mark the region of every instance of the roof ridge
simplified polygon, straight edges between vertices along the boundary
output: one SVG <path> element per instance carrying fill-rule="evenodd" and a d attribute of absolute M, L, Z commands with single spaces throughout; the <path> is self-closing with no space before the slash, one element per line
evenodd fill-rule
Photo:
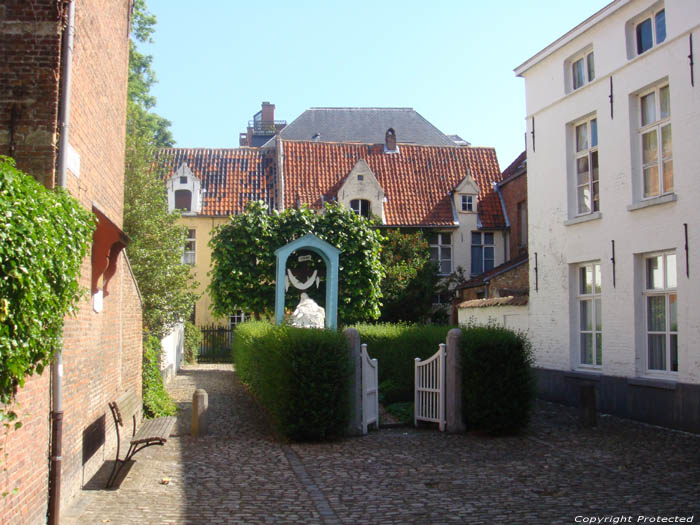
<path fill-rule="evenodd" d="M 414 108 L 410 107 L 378 107 L 380 106 L 372 107 L 348 107 L 340 106 L 338 107 L 329 106 L 325 107 L 310 107 L 305 111 L 314 110 L 340 110 L 338 109 L 347 110 L 408 110 L 413 111 L 417 113 Z"/>

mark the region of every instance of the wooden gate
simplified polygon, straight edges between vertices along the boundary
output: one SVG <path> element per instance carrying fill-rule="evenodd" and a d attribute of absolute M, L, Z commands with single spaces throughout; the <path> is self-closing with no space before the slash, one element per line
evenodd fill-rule
<path fill-rule="evenodd" d="M 363 434 L 367 433 L 369 425 L 374 424 L 375 428 L 378 428 L 379 403 L 378 396 L 378 361 L 369 357 L 366 344 L 361 344 L 362 376 L 362 422 Z"/>
<path fill-rule="evenodd" d="M 440 432 L 445 430 L 445 368 L 446 344 L 440 344 L 437 352 L 427 360 L 423 361 L 419 358 L 415 358 L 415 392 L 414 415 L 414 426 L 419 420 L 438 423 Z"/>

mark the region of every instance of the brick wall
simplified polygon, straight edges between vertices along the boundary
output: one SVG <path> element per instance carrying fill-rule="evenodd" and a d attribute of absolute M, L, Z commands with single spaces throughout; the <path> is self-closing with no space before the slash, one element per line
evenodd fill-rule
<path fill-rule="evenodd" d="M 105 460 L 111 459 L 115 435 L 107 403 L 129 388 L 141 393 L 141 355 L 142 341 L 141 306 L 136 284 L 126 259 L 122 254 L 101 313 L 94 312 L 91 298 L 84 298 L 76 315 L 65 320 L 64 333 L 62 509 L 67 505 Z M 123 180 L 127 75 L 128 71 L 128 18 L 129 0 L 82 0 L 76 4 L 76 27 L 72 75 L 70 144 L 79 155 L 81 168 L 67 174 L 67 189 L 89 210 L 95 205 L 115 224 L 121 228 L 123 217 Z M 59 12 L 55 0 L 8 0 L 0 6 L 0 133 L 0 154 L 14 154 L 19 167 L 51 186 L 54 180 L 57 139 L 56 127 L 60 40 Z M 16 493 L 4 498 L 0 507 L 0 523 L 40 523 L 45 521 L 47 507 L 50 413 L 49 370 L 41 376 L 31 378 L 17 396 L 23 427 L 8 434 L 4 447 L 8 454 L 3 464 L 8 470 L 0 473 L 0 491 L 17 489 Z M 89 291 L 91 284 L 91 260 L 88 256 L 83 263 L 80 285 Z"/>
<path fill-rule="evenodd" d="M 522 217 L 520 213 L 520 206 L 524 206 L 527 211 L 527 173 L 516 177 L 501 186 L 501 191 L 510 223 L 510 234 L 509 257 L 512 259 L 520 255 L 527 253 L 527 237 L 523 238 L 522 231 Z M 524 227 L 527 228 L 527 222 Z"/>

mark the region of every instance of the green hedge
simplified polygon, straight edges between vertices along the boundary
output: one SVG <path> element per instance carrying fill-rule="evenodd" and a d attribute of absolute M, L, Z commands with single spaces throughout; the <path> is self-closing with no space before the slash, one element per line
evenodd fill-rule
<path fill-rule="evenodd" d="M 199 349 L 203 339 L 202 330 L 189 321 L 184 322 L 184 358 L 186 363 L 196 363 Z"/>
<path fill-rule="evenodd" d="M 177 409 L 175 404 L 168 394 L 165 388 L 159 366 L 161 349 L 161 345 L 160 341 L 157 337 L 150 335 L 145 340 L 144 345 L 142 375 L 143 391 L 143 399 L 144 417 L 151 418 L 174 415 Z"/>
<path fill-rule="evenodd" d="M 297 328 L 286 326 L 275 327 L 267 322 L 255 321 L 238 325 L 234 342 L 236 370 L 242 381 L 249 385 L 254 395 L 269 413 L 276 429 L 287 438 L 297 441 L 332 439 L 343 435 L 349 420 L 349 383 L 351 371 L 347 341 L 341 333 L 335 331 Z"/>
<path fill-rule="evenodd" d="M 379 386 L 382 403 L 387 404 L 399 402 L 414 402 L 414 363 L 416 357 L 425 359 L 433 355 L 438 349 L 438 345 L 445 342 L 450 326 L 440 325 L 422 325 L 388 324 L 362 324 L 354 326 L 360 334 L 361 342 L 368 344 L 368 352 L 371 357 L 378 359 L 379 373 Z"/>
<path fill-rule="evenodd" d="M 529 422 L 535 399 L 535 381 L 532 369 L 533 357 L 530 343 L 524 334 L 494 325 L 472 326 L 464 328 L 461 340 L 463 396 L 463 415 L 468 428 L 492 434 L 514 434 L 524 429 Z"/>

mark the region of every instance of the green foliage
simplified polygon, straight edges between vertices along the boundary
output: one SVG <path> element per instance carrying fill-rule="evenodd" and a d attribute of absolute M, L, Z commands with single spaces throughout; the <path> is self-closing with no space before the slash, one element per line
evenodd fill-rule
<path fill-rule="evenodd" d="M 448 332 L 451 327 L 443 325 L 422 325 L 388 324 L 364 324 L 354 326 L 360 334 L 360 340 L 368 345 L 368 352 L 372 358 L 377 358 L 379 367 L 379 389 L 384 403 L 389 404 L 397 402 L 409 402 L 414 400 L 414 363 L 416 357 L 425 359 L 433 355 L 438 349 L 440 343 L 444 343 Z"/>
<path fill-rule="evenodd" d="M 385 407 L 386 411 L 393 416 L 398 419 L 400 423 L 407 424 L 413 424 L 414 420 L 414 402 L 401 402 L 399 403 L 394 403 Z"/>
<path fill-rule="evenodd" d="M 341 250 L 339 276 L 338 318 L 344 324 L 377 318 L 379 314 L 380 284 L 383 273 L 380 260 L 381 236 L 366 219 L 339 205 L 326 204 L 322 214 L 305 207 L 270 213 L 263 202 L 250 202 L 245 213 L 231 217 L 231 221 L 217 230 L 211 241 L 213 265 L 209 290 L 215 315 L 223 316 L 239 308 L 254 313 L 258 318 L 261 314 L 274 315 L 275 290 L 275 250 L 308 233 L 312 233 Z M 292 306 L 294 294 L 291 287 L 287 304 Z M 319 290 L 312 293 L 323 296 L 323 290 Z"/>
<path fill-rule="evenodd" d="M 30 176 L 16 169 L 12 159 L 0 156 L 0 276 L 0 405 L 10 403 L 17 389 L 24 384 L 25 376 L 40 373 L 49 363 L 54 353 L 60 348 L 64 317 L 73 312 L 82 293 L 78 283 L 81 265 L 88 252 L 94 228 L 94 217 L 66 192 L 60 189 L 49 191 Z M 5 416 L 13 421 L 11 411 Z"/>
<path fill-rule="evenodd" d="M 266 322 L 254 321 L 238 325 L 234 342 L 237 372 L 242 381 L 248 384 L 256 397 L 268 411 L 277 430 L 287 438 L 298 441 L 333 439 L 342 435 L 346 428 L 349 418 L 349 383 L 351 372 L 347 342 L 344 336 L 337 331 L 296 328 L 283 325 L 276 327 Z"/>
<path fill-rule="evenodd" d="M 381 254 L 381 262 L 386 273 L 381 285 L 383 303 L 380 320 L 386 322 L 420 322 L 429 317 L 432 305 L 432 298 L 437 280 L 437 267 L 430 259 L 429 245 L 421 232 L 405 233 L 398 230 L 388 230 L 384 239 Z"/>
<path fill-rule="evenodd" d="M 167 128 L 171 123 L 148 111 L 156 103 L 149 91 L 155 79 L 151 66 L 151 57 L 142 55 L 137 52 L 132 41 L 128 90 L 126 156 L 124 200 L 124 229 L 131 239 L 128 250 L 130 261 L 143 298 L 143 314 L 144 328 L 161 338 L 179 321 L 188 317 L 197 298 L 194 292 L 196 286 L 189 266 L 181 264 L 181 255 L 185 242 L 186 228 L 177 224 L 179 212 L 168 213 L 166 189 L 160 173 L 151 166 L 155 150 L 160 147 L 172 145 L 172 136 Z M 145 1 L 139 0 L 135 4 L 135 12 L 132 21 L 132 35 L 139 41 L 149 41 L 156 17 L 146 12 Z"/>
<path fill-rule="evenodd" d="M 159 366 L 160 362 L 161 348 L 160 340 L 154 336 L 148 336 L 144 344 L 142 375 L 144 417 L 151 418 L 174 415 L 177 409 L 175 403 L 170 397 L 165 389 Z"/>
<path fill-rule="evenodd" d="M 535 381 L 532 369 L 533 362 L 531 345 L 525 334 L 494 325 L 479 326 L 471 325 L 464 328 L 461 340 L 463 395 L 463 415 L 469 428 L 496 435 L 517 433 L 525 428 L 529 422 L 535 399 Z"/>
<path fill-rule="evenodd" d="M 184 358 L 187 363 L 196 363 L 198 352 L 203 339 L 202 331 L 190 321 L 186 321 L 184 324 Z"/>

